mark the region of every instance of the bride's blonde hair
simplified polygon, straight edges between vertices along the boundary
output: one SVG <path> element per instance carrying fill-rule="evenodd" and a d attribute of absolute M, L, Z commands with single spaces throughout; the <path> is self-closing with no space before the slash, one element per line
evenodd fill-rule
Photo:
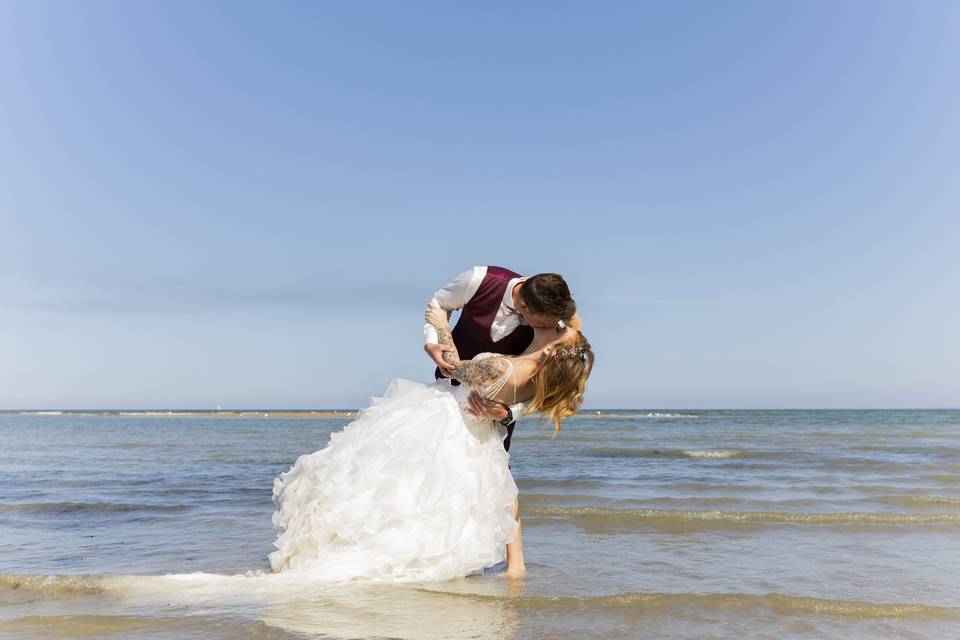
<path fill-rule="evenodd" d="M 530 377 L 534 387 L 534 398 L 529 402 L 532 409 L 545 415 L 554 421 L 557 430 L 559 433 L 562 420 L 576 413 L 583 401 L 587 380 L 592 370 L 594 357 L 590 344 L 582 333 L 577 332 L 575 343 L 571 346 L 557 346 L 549 354 L 542 357 Z"/>

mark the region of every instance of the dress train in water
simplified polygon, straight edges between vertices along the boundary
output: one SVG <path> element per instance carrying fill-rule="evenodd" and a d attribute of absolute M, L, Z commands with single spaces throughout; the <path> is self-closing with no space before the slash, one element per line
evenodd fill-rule
<path fill-rule="evenodd" d="M 311 578 L 330 580 L 363 579 L 382 581 L 432 581 L 463 577 L 504 560 L 506 544 L 513 540 L 518 526 L 511 512 L 518 491 L 507 464 L 509 457 L 502 444 L 506 429 L 467 414 L 463 407 L 469 391 L 466 385 L 454 387 L 447 380 L 427 385 L 401 379 L 393 380 L 382 398 L 374 398 L 370 407 L 360 412 L 356 420 L 332 436 L 326 448 L 299 458 L 291 469 L 275 480 L 274 497 L 277 508 L 272 523 L 281 530 L 269 559 L 274 572 L 293 570 L 308 572 Z"/>

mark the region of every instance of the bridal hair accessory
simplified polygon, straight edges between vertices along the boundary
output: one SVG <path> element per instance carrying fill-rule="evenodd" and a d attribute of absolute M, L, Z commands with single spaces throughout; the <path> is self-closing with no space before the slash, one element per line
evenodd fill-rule
<path fill-rule="evenodd" d="M 558 348 L 555 352 L 557 356 L 565 357 L 578 357 L 582 362 L 587 363 L 588 361 L 588 356 L 586 351 L 582 345 L 579 345 L 573 348 L 565 347 Z"/>

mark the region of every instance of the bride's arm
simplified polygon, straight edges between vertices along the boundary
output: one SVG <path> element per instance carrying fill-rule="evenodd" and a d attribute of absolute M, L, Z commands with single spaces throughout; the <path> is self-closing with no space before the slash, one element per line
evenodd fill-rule
<path fill-rule="evenodd" d="M 503 357 L 488 357 L 478 360 L 461 360 L 455 366 L 452 376 L 461 382 L 467 384 L 476 389 L 487 386 L 498 380 L 507 373 L 508 363 L 507 359 Z"/>
<path fill-rule="evenodd" d="M 491 357 L 478 360 L 461 360 L 453 340 L 448 318 L 444 310 L 429 306 L 425 315 L 428 322 L 436 328 L 439 344 L 449 347 L 443 354 L 444 360 L 454 367 L 452 376 L 461 382 L 474 387 L 481 387 L 499 379 L 506 372 L 508 365 L 506 359 L 501 357 Z"/>

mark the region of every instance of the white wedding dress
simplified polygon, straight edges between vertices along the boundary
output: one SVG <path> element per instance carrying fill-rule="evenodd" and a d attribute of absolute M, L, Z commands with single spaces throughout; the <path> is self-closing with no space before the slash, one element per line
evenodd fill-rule
<path fill-rule="evenodd" d="M 503 449 L 504 427 L 465 413 L 468 385 L 454 386 L 444 379 L 429 385 L 396 378 L 383 396 L 359 413 L 356 420 L 332 436 L 324 449 L 300 457 L 291 469 L 275 480 L 273 524 L 282 531 L 269 558 L 273 571 L 302 571 L 319 580 L 429 581 L 453 579 L 475 573 L 505 559 L 505 545 L 513 540 L 518 527 L 511 511 L 518 492 L 508 466 L 508 453 Z M 502 378 L 480 391 L 489 398 L 513 377 L 512 362 Z"/>

